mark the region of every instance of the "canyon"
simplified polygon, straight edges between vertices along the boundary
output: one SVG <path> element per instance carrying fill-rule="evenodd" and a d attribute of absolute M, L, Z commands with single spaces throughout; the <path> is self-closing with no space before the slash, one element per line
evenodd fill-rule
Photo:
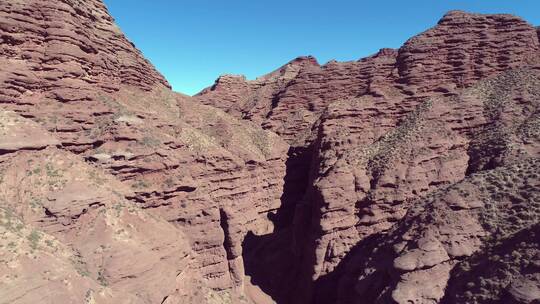
<path fill-rule="evenodd" d="M 455 11 L 447 12 L 434 27 L 410 39 L 399 49 L 384 48 L 372 56 L 349 62 L 332 61 L 322 65 L 312 56 L 299 57 L 268 74 L 251 81 L 240 75 L 222 75 L 214 84 L 192 97 L 173 92 L 167 81 L 123 34 L 101 0 L 19 0 L 0 2 L 0 303 L 537 303 L 540 296 L 540 29 L 513 15 L 486 15 Z"/>

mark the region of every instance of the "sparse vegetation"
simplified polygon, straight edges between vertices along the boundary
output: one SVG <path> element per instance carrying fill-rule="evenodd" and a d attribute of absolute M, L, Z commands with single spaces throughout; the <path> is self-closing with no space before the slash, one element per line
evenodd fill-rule
<path fill-rule="evenodd" d="M 75 256 L 70 259 L 70 260 L 73 266 L 79 275 L 84 277 L 88 277 L 90 274 L 90 273 L 87 268 L 86 263 L 83 261 L 81 256 Z"/>
<path fill-rule="evenodd" d="M 89 170 L 88 172 L 88 176 L 90 180 L 91 181 L 97 186 L 101 186 L 105 184 L 106 180 L 107 179 L 102 178 L 99 173 L 95 170 Z"/>
<path fill-rule="evenodd" d="M 147 181 L 140 179 L 133 183 L 131 187 L 135 189 L 145 189 L 150 187 L 150 185 Z"/>
<path fill-rule="evenodd" d="M 22 229 L 24 225 L 20 219 L 17 215 L 15 211 L 8 207 L 3 207 L 5 208 L 0 208 L 0 226 L 4 227 L 7 230 L 14 233 L 18 233 Z"/>
<path fill-rule="evenodd" d="M 39 246 L 40 241 L 42 237 L 41 233 L 35 230 L 31 230 L 33 231 L 27 236 L 27 238 L 30 243 L 30 247 L 34 250 L 36 250 Z"/>
<path fill-rule="evenodd" d="M 488 185 L 485 189 L 485 209 L 479 215 L 480 219 L 494 239 L 502 239 L 517 232 L 518 230 L 540 221 L 540 190 L 531 181 L 535 181 L 534 174 L 540 171 L 539 161 L 535 159 L 529 159 L 529 160 L 507 167 L 496 170 L 487 171 L 480 174 Z"/>
<path fill-rule="evenodd" d="M 33 197 L 30 200 L 30 207 L 35 210 L 37 209 L 40 210 L 43 206 L 42 202 L 37 198 Z"/>
<path fill-rule="evenodd" d="M 431 108 L 433 104 L 433 100 L 428 100 L 418 106 L 415 111 L 411 112 L 395 129 L 385 135 L 373 144 L 367 147 L 363 147 L 358 150 L 351 151 L 348 155 L 349 161 L 357 166 L 365 166 L 375 182 L 385 172 L 391 163 L 390 160 L 397 155 L 403 145 L 408 141 L 414 138 L 415 134 L 423 127 L 423 116 L 425 112 Z"/>
<path fill-rule="evenodd" d="M 155 147 L 160 145 L 161 143 L 162 142 L 158 139 L 154 137 L 150 136 L 144 136 L 141 140 L 142 145 L 146 146 L 147 147 Z"/>
<path fill-rule="evenodd" d="M 261 130 L 256 130 L 250 133 L 251 137 L 253 143 L 258 150 L 267 158 L 270 154 L 271 150 L 272 140 L 267 131 Z"/>
<path fill-rule="evenodd" d="M 87 291 L 85 295 L 85 304 L 90 304 L 94 303 L 94 299 L 93 295 L 94 291 L 91 289 L 87 290 Z"/>
<path fill-rule="evenodd" d="M 164 182 L 165 186 L 169 188 L 173 187 L 175 184 L 175 183 L 173 179 L 174 178 L 168 177 Z"/>
<path fill-rule="evenodd" d="M 97 280 L 100 284 L 101 285 L 105 287 L 109 284 L 104 274 L 104 269 L 101 269 L 98 273 Z"/>

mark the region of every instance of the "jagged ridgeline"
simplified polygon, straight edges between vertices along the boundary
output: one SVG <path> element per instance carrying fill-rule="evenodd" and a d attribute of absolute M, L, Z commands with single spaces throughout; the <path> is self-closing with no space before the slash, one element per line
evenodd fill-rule
<path fill-rule="evenodd" d="M 540 66 L 539 30 L 516 16 L 474 14 L 458 11 L 449 12 L 432 28 L 412 38 L 399 49 L 384 49 L 360 61 L 319 63 L 312 56 L 300 57 L 271 73 L 250 82 L 242 76 L 226 75 L 192 98 L 172 91 L 167 82 L 122 33 L 100 0 L 23 0 L 0 2 L 0 282 L 0 303 L 508 303 L 534 303 L 540 297 L 539 240 Z"/>

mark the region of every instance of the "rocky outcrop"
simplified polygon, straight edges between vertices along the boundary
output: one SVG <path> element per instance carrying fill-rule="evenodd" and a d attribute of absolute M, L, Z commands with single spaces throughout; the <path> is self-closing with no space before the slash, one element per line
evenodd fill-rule
<path fill-rule="evenodd" d="M 359 96 L 372 93 L 377 94 L 378 83 L 392 76 L 397 51 L 389 49 L 383 49 L 376 55 L 354 62 L 348 62 L 342 63 L 333 61 L 321 66 L 317 62 L 313 57 L 299 57 L 277 70 L 253 81 L 247 81 L 241 76 L 221 76 L 212 87 L 204 90 L 195 97 L 196 101 L 224 109 L 236 116 L 253 121 L 260 124 L 266 129 L 274 131 L 289 142 L 301 145 L 308 138 L 311 127 L 328 104 L 341 99 Z"/>
<path fill-rule="evenodd" d="M 511 165 L 472 175 L 462 181 L 415 202 L 405 217 L 386 234 L 380 234 L 368 242 L 359 245 L 354 251 L 344 277 L 342 277 L 339 303 L 358 303 L 367 298 L 374 303 L 394 302 L 399 303 L 466 303 L 475 302 L 482 303 L 499 302 L 528 303 L 533 299 L 537 299 L 537 240 L 538 206 L 535 190 L 538 185 L 538 160 L 530 158 Z M 509 213 L 502 210 L 507 208 L 516 212 Z"/>
<path fill-rule="evenodd" d="M 282 302 L 302 302 L 309 298 L 318 303 L 332 302 L 335 288 L 344 263 L 358 244 L 392 228 L 401 220 L 415 200 L 460 181 L 474 173 L 492 169 L 528 157 L 537 157 L 538 144 L 534 134 L 527 131 L 528 139 L 523 139 L 523 128 L 531 130 L 536 123 L 536 103 L 538 76 L 537 68 L 518 69 L 521 67 L 538 67 L 539 42 L 535 28 L 518 18 L 508 15 L 479 15 L 455 11 L 446 14 L 435 27 L 409 40 L 398 50 L 383 50 L 378 54 L 358 62 L 332 63 L 322 66 L 314 64 L 301 68 L 297 77 L 268 102 L 275 106 L 263 121 L 254 118 L 246 107 L 239 110 L 238 105 L 249 104 L 251 83 L 244 81 L 243 101 L 239 103 L 229 99 L 229 104 L 219 104 L 219 84 L 200 93 L 196 100 L 219 107 L 234 104 L 236 115 L 259 122 L 264 127 L 275 131 L 294 146 L 313 152 L 313 156 L 301 158 L 311 160 L 307 191 L 303 199 L 297 201 L 294 223 L 289 231 L 294 231 L 292 250 L 279 259 L 285 266 L 290 258 L 301 265 L 296 272 L 299 284 L 293 295 L 287 287 L 267 281 L 269 292 Z M 291 236 L 275 234 L 267 242 L 282 243 Z M 502 74 L 498 77 L 469 88 L 482 79 Z M 267 261 L 262 259 L 253 269 L 264 268 Z M 450 272 L 452 264 L 438 265 Z M 251 99 L 252 103 L 263 104 L 259 99 Z M 449 280 L 447 275 L 438 278 L 442 281 Z M 291 121 L 290 127 L 283 121 Z M 268 275 L 271 271 L 259 271 Z M 426 283 L 439 284 L 434 280 Z M 290 281 L 282 280 L 286 286 Z M 291 276 L 286 270 L 284 276 Z"/>
<path fill-rule="evenodd" d="M 201 92 L 194 98 L 200 102 L 220 108 L 237 116 L 254 121 L 275 132 L 294 145 L 304 145 L 314 123 L 327 106 L 334 102 L 363 96 L 386 97 L 390 99 L 400 96 L 418 98 L 435 93 L 443 95 L 470 85 L 479 80 L 510 68 L 538 62 L 539 43 L 534 27 L 517 17 L 509 15 L 489 15 L 471 14 L 459 11 L 452 11 L 445 15 L 435 27 L 408 40 L 399 50 L 383 49 L 374 55 L 354 62 L 329 62 L 321 67 L 313 57 L 299 57 L 277 70 L 254 81 L 247 81 L 241 76 L 221 76 L 212 87 Z M 412 101 L 405 100 L 397 105 L 404 111 L 411 110 L 407 104 Z"/>
<path fill-rule="evenodd" d="M 422 116 L 425 99 L 452 96 L 480 80 L 520 66 L 537 66 L 540 46 L 535 28 L 518 18 L 508 15 L 480 15 L 456 11 L 446 14 L 435 27 L 409 40 L 398 50 L 383 49 L 376 55 L 354 62 L 338 63 L 334 61 L 320 67 L 312 58 L 300 58 L 269 74 L 274 77 L 289 70 L 294 70 L 282 86 L 261 85 L 270 76 L 251 81 L 236 77 L 236 82 L 219 80 L 214 86 L 195 96 L 195 100 L 221 108 L 236 116 L 253 121 L 277 133 L 295 148 L 289 153 L 288 172 L 309 171 L 304 175 L 291 175 L 287 183 L 304 193 L 286 192 L 295 201 L 282 208 L 286 214 L 295 214 L 289 230 L 295 234 L 291 247 L 279 258 L 272 256 L 254 263 L 251 269 L 263 269 L 269 264 L 289 265 L 288 260 L 296 260 L 297 270 L 292 272 L 284 266 L 283 277 L 298 276 L 299 286 L 293 293 L 288 287 L 290 283 L 285 279 L 266 281 L 268 292 L 281 302 L 301 302 L 313 296 L 312 287 L 317 291 L 313 298 L 323 303 L 331 301 L 326 295 L 332 294 L 333 283 L 326 289 L 324 285 L 335 279 L 332 275 L 356 244 L 372 235 L 388 230 L 405 215 L 412 201 L 442 187 L 458 182 L 473 172 L 494 168 L 499 161 L 496 156 L 481 155 L 489 151 L 499 154 L 505 152 L 487 149 L 487 130 L 481 135 L 469 133 L 484 129 L 485 102 L 441 106 L 432 117 L 454 111 L 446 121 L 425 121 Z M 291 238 L 284 233 L 275 234 L 265 242 L 282 243 Z M 263 277 L 271 275 L 271 271 L 257 270 Z M 260 245 L 271 249 L 275 245 Z"/>
<path fill-rule="evenodd" d="M 527 303 L 538 299 L 537 257 L 539 121 L 540 79 L 538 30 L 515 16 L 450 12 L 433 28 L 407 41 L 399 50 L 386 49 L 358 61 L 320 65 L 313 57 L 299 57 L 274 72 L 252 81 L 235 75 L 221 76 L 214 85 L 192 98 L 171 91 L 166 81 L 117 28 L 101 1 L 26 0 L 0 3 L 0 228 L 1 301 L 20 303 L 48 302 L 87 303 L 361 303 L 461 303 L 499 301 Z"/>
<path fill-rule="evenodd" d="M 331 146 L 321 144 L 320 154 L 326 161 L 316 174 L 313 190 L 307 198 L 312 203 L 306 216 L 312 228 L 299 234 L 299 238 L 305 239 L 305 235 L 311 235 L 311 241 L 307 241 L 305 256 L 314 258 L 305 261 L 304 271 L 312 276 L 306 281 L 314 280 L 317 285 L 333 284 L 323 281 L 325 276 L 341 271 L 337 269 L 349 255 L 350 251 L 372 235 L 383 233 L 395 226 L 419 197 L 423 197 L 438 189 L 445 188 L 460 181 L 471 174 L 492 169 L 524 159 L 538 157 L 539 149 L 537 134 L 537 97 L 540 93 L 536 89 L 540 79 L 538 72 L 529 68 L 506 72 L 496 78 L 481 82 L 455 97 L 433 98 L 418 107 L 393 129 L 372 143 L 363 143 L 342 152 L 330 149 L 325 159 L 325 150 Z M 344 126 L 342 122 L 337 122 L 330 120 L 321 124 L 321 133 L 333 126 Z M 323 295 L 329 295 L 329 290 L 319 287 L 317 299 L 324 303 Z M 340 135 L 351 142 L 354 135 L 349 133 Z M 360 101 L 349 103 L 348 108 L 357 108 Z M 462 204 L 476 204 L 479 202 L 466 199 Z M 400 264 L 414 263 L 405 258 Z M 328 158 L 335 159 L 328 166 Z"/>
<path fill-rule="evenodd" d="M 4 99 L 17 97 L 18 93 L 24 93 L 28 90 L 49 91 L 58 87 L 65 88 L 51 94 L 63 102 L 79 100 L 86 94 L 81 91 L 77 97 L 74 92 L 66 92 L 68 88 L 91 89 L 96 85 L 101 89 L 107 91 L 117 91 L 120 85 L 133 85 L 145 89 L 150 89 L 157 84 L 168 85 L 166 81 L 133 46 L 116 25 L 101 1 L 52 1 L 19 1 L 6 3 L 2 6 L 1 15 L 2 47 L 1 54 L 14 65 L 3 76 L 5 80 L 9 80 L 9 90 L 3 90 Z M 17 75 L 17 64 L 25 67 L 21 72 Z M 24 74 L 24 70 L 33 72 Z"/>
<path fill-rule="evenodd" d="M 84 163 L 81 157 L 56 148 L 58 141 L 48 140 L 52 136 L 36 123 L 12 113 L 2 112 L 3 121 L 2 130 L 6 134 L 29 134 L 21 144 L 3 152 L 0 158 L 0 196 L 3 212 L 2 233 L 8 235 L 3 246 L 10 249 L 2 266 L 6 266 L 4 283 L 10 287 L 1 291 L 2 298 L 11 303 L 41 302 L 54 299 L 63 301 L 107 303 L 198 303 L 208 301 L 242 301 L 243 274 L 241 248 L 243 236 L 249 232 L 259 234 L 271 232 L 272 224 L 265 215 L 278 207 L 273 205 L 279 198 L 272 197 L 272 168 L 259 168 L 255 159 L 245 170 L 231 154 L 228 160 L 214 159 L 220 167 L 213 170 L 200 168 L 195 177 L 163 179 L 157 172 L 143 176 L 137 175 L 137 181 L 118 181 L 123 176 L 112 167 L 116 159 L 94 155 L 94 159 L 102 162 L 96 167 Z M 189 142 L 207 157 L 220 154 L 206 147 L 197 146 L 202 140 L 193 137 Z M 32 266 L 41 270 L 45 276 L 31 279 L 32 284 L 25 283 L 32 274 Z M 11 135 L 0 139 L 0 147 L 13 147 Z M 64 253 L 53 260 L 38 266 L 35 260 L 48 261 L 60 250 Z M 55 293 L 43 293 L 43 288 L 57 286 Z M 31 244 L 15 242 L 17 238 L 27 239 Z M 252 191 L 259 193 L 260 197 L 246 196 Z M 117 176 L 103 174 L 103 169 L 108 170 Z M 250 180 L 242 189 L 242 178 Z M 260 136 L 269 135 L 260 129 Z M 260 190 L 255 187 L 265 187 L 270 190 Z M 193 196 L 180 196 L 191 192 Z M 160 177 L 163 184 L 156 184 Z M 71 285 L 80 281 L 75 288 Z M 216 143 L 201 142 L 208 145 Z"/>
<path fill-rule="evenodd" d="M 167 82 L 126 38 L 115 24 L 101 1 L 27 1 L 4 2 L 0 7 L 0 63 L 2 70 L 0 77 L 0 102 L 3 108 L 23 113 L 25 117 L 37 119 L 51 131 L 57 132 L 57 136 L 64 145 L 75 151 L 80 151 L 96 144 L 96 140 L 84 133 L 94 127 L 98 116 L 110 114 L 111 110 L 103 101 L 105 95 L 119 91 L 122 86 L 134 86 L 147 92 L 157 87 L 168 87 Z"/>
<path fill-rule="evenodd" d="M 2 288 L 0 292 L 3 303 L 53 302 L 142 303 L 160 302 L 170 295 L 187 298 L 195 298 L 194 289 L 183 289 L 182 284 L 195 286 L 201 279 L 194 270 L 194 254 L 191 250 L 186 237 L 170 223 L 152 216 L 125 200 L 132 190 L 120 182 L 83 162 L 79 157 L 57 149 L 54 141 L 44 145 L 44 139 L 51 136 L 35 123 L 11 113 L 2 112 L 2 118 L 10 117 L 6 123 L 18 133 L 35 135 L 24 139 L 25 147 L 0 155 L 0 199 L 2 203 L 0 210 L 0 232 L 2 236 Z M 2 131 L 12 133 L 3 127 Z M 5 144 L 3 136 L 0 143 Z"/>
<path fill-rule="evenodd" d="M 0 114 L 0 130 L 2 137 L 0 144 L 0 154 L 12 153 L 21 150 L 41 150 L 51 146 L 59 145 L 59 142 L 51 135 L 45 132 L 36 124 L 24 119 L 15 113 L 3 111 Z"/>
<path fill-rule="evenodd" d="M 446 14 L 435 27 L 407 41 L 400 51 L 398 58 L 399 81 L 407 86 L 406 90 L 416 94 L 429 93 L 433 91 L 450 92 L 456 87 L 466 87 L 478 80 L 507 69 L 529 63 L 538 62 L 537 53 L 539 49 L 538 37 L 534 34 L 534 27 L 517 17 L 510 15 L 489 15 L 471 14 L 460 11 L 453 11 Z"/>
<path fill-rule="evenodd" d="M 0 38 L 0 64 L 3 68 L 0 74 L 0 102 L 3 110 L 12 111 L 2 123 L 5 136 L 0 141 L 0 154 L 6 156 L 6 165 L 22 152 L 45 153 L 32 164 L 43 174 L 66 174 L 56 181 L 52 192 L 41 193 L 46 203 L 36 214 L 35 221 L 23 222 L 61 240 L 69 250 L 79 251 L 91 269 L 87 286 L 96 291 L 102 276 L 107 280 L 107 288 L 135 297 L 140 303 L 158 303 L 230 301 L 245 303 L 242 244 L 245 234 L 264 234 L 272 232 L 274 224 L 270 219 L 280 206 L 288 145 L 277 136 L 254 125 L 234 119 L 222 111 L 193 102 L 186 96 L 172 92 L 163 78 L 118 29 L 101 1 L 28 1 L 0 3 Z M 117 234 L 123 237 L 118 244 L 95 253 L 95 246 L 107 245 Z M 128 212 L 116 216 L 113 208 L 141 210 L 140 218 Z M 19 176 L 12 172 L 14 183 L 5 189 L 23 189 Z M 28 198 L 9 193 L 6 202 L 26 202 Z M 25 128 L 12 127 L 12 120 L 22 120 L 31 127 Z M 63 168 L 72 161 L 83 164 L 73 169 Z M 96 262 L 103 253 L 112 255 L 101 264 Z M 50 157 L 60 169 L 47 169 Z M 99 276 L 97 264 L 111 270 Z M 75 302 L 83 302 L 84 298 L 74 292 Z M 80 170 L 88 174 L 82 177 L 70 170 Z M 25 217 L 24 210 L 16 210 L 17 217 Z M 101 189 L 101 183 L 111 184 L 107 191 Z M 112 212 L 111 220 L 99 212 Z M 135 241 L 127 237 L 136 231 Z M 93 179 L 94 170 L 101 172 Z M 14 299 L 21 294 L 11 292 Z M 99 174 L 109 174 L 103 180 Z M 134 258 L 125 258 L 129 252 Z"/>

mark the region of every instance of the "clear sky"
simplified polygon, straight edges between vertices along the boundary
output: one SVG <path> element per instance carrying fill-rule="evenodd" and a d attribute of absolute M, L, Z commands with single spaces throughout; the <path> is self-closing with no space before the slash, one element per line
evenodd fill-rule
<path fill-rule="evenodd" d="M 300 55 L 314 55 L 321 64 L 333 59 L 343 61 L 356 60 L 371 54 L 384 47 L 398 48 L 410 37 L 434 25 L 446 11 L 456 9 L 481 13 L 509 13 L 518 15 L 535 25 L 540 25 L 540 0 L 378 0 L 372 1 L 354 0 L 134 0 L 104 0 L 119 25 L 126 34 L 168 80 L 176 91 L 192 95 L 212 84 L 220 74 L 244 74 L 250 79 L 266 74 Z"/>

